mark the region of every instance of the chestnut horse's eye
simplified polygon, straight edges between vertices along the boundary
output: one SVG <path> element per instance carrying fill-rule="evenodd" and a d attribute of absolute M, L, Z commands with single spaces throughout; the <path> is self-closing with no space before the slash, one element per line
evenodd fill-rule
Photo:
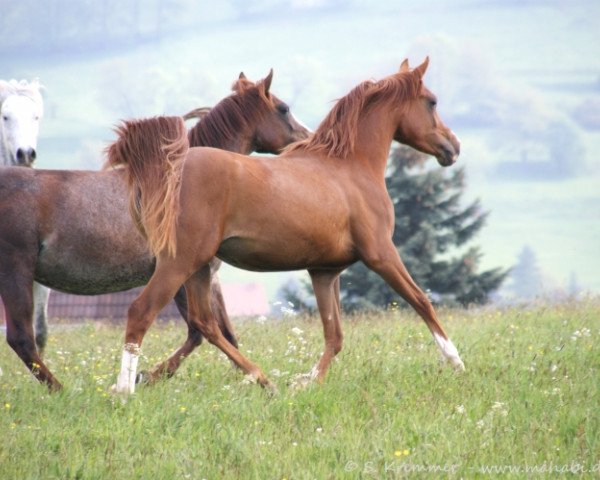
<path fill-rule="evenodd" d="M 290 109 L 288 105 L 284 103 L 280 103 L 282 104 L 278 104 L 276 108 L 277 108 L 278 112 L 284 115 L 288 114 Z"/>
<path fill-rule="evenodd" d="M 430 107 L 432 110 L 436 108 L 437 104 L 437 101 L 435 100 L 430 100 L 429 105 L 430 103 Z"/>

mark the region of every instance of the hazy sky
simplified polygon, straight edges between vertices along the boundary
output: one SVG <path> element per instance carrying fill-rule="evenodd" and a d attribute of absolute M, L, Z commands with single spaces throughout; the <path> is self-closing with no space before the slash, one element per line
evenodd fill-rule
<path fill-rule="evenodd" d="M 363 79 L 383 77 L 395 71 L 406 56 L 414 65 L 429 55 L 432 61 L 425 81 L 438 96 L 441 115 L 462 140 L 461 164 L 466 166 L 469 199 L 479 197 L 491 216 L 475 243 L 483 247 L 483 267 L 511 266 L 525 245 L 532 247 L 544 276 L 545 290 L 565 289 L 573 275 L 582 288 L 600 293 L 600 27 L 600 1 L 514 1 L 352 2 L 317 0 L 226 2 L 154 1 L 130 3 L 141 7 L 116 15 L 120 2 L 2 1 L 1 38 L 5 46 L 0 54 L 0 78 L 39 78 L 45 86 L 46 116 L 40 128 L 39 168 L 99 168 L 103 146 L 113 138 L 110 128 L 122 117 L 183 113 L 195 107 L 212 104 L 227 95 L 232 81 L 242 69 L 252 80 L 264 76 L 272 66 L 275 71 L 273 91 L 291 103 L 294 113 L 312 127 L 316 127 L 334 101 Z M 231 269 L 223 278 L 268 282 L 273 292 L 274 276 L 232 273 Z M 54 19 L 52 30 L 36 29 L 45 16 Z M 26 10 L 32 21 L 16 23 Z M 104 5 L 103 16 L 97 14 L 97 5 Z"/>

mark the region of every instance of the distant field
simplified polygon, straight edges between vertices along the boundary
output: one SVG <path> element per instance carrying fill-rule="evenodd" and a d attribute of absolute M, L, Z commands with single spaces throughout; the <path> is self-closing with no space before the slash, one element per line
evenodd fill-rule
<path fill-rule="evenodd" d="M 62 393 L 50 395 L 34 381 L 4 341 L 0 347 L 0 433 L 0 479 L 177 479 L 254 478 L 258 479 L 421 478 L 497 478 L 540 478 L 570 472 L 587 479 L 600 475 L 600 353 L 600 302 L 590 301 L 573 304 L 504 310 L 443 311 L 440 316 L 465 361 L 467 371 L 461 375 L 440 364 L 435 347 L 424 325 L 409 312 L 391 312 L 345 320 L 345 348 L 334 363 L 325 384 L 296 392 L 287 386 L 295 374 L 309 371 L 322 347 L 321 324 L 315 319 L 293 317 L 283 321 L 245 321 L 237 324 L 242 351 L 262 366 L 279 388 L 281 394 L 271 399 L 258 387 L 244 384 L 241 376 L 215 348 L 206 344 L 186 361 L 176 377 L 153 387 L 140 388 L 126 403 L 106 393 L 119 368 L 122 327 L 89 323 L 71 327 L 53 326 L 46 360 L 66 387 Z M 185 331 L 179 322 L 153 326 L 146 338 L 141 368 L 148 368 L 181 343 Z"/>

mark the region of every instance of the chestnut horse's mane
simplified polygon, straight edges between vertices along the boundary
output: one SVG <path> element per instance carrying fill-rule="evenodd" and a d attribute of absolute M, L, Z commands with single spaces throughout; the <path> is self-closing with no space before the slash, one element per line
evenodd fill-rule
<path fill-rule="evenodd" d="M 207 113 L 189 132 L 189 142 L 191 146 L 209 145 L 222 149 L 229 140 L 238 136 L 245 126 L 257 124 L 265 115 L 268 111 L 264 106 L 273 104 L 263 88 L 263 81 L 253 83 L 245 78 L 241 78 L 232 85 L 234 93 L 222 100 Z"/>
<path fill-rule="evenodd" d="M 301 150 L 338 158 L 345 158 L 354 152 L 354 141 L 357 135 L 359 117 L 369 109 L 382 103 L 392 102 L 401 105 L 407 101 L 416 98 L 421 88 L 421 77 L 410 72 L 395 74 L 378 81 L 366 81 L 361 83 L 338 101 L 313 134 L 307 139 L 289 145 L 284 151 L 289 152 Z"/>
<path fill-rule="evenodd" d="M 156 117 L 146 119 L 125 121 L 115 129 L 119 138 L 106 149 L 108 158 L 107 165 L 113 167 L 126 166 L 128 183 L 134 187 L 130 189 L 129 205 L 132 215 L 140 231 L 146 235 L 150 249 L 156 255 L 165 249 L 167 253 L 174 256 L 176 252 L 175 226 L 179 211 L 179 194 L 181 187 L 181 174 L 189 146 L 188 134 L 182 117 Z"/>
<path fill-rule="evenodd" d="M 234 93 L 220 102 L 187 133 L 183 117 L 159 117 L 126 121 L 116 128 L 118 139 L 106 149 L 108 159 L 104 168 L 124 166 L 131 192 L 129 202 L 131 213 L 141 232 L 147 237 L 148 245 L 156 257 L 163 251 L 172 256 L 176 256 L 176 224 L 180 209 L 179 198 L 183 166 L 190 145 L 211 145 L 217 148 L 240 133 L 245 125 L 258 122 L 267 112 L 265 105 L 273 106 L 265 80 L 254 83 L 242 76 L 233 85 Z"/>

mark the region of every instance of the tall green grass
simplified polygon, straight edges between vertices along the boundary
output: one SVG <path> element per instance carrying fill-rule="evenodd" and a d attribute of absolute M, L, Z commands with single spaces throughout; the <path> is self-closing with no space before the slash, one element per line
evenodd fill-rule
<path fill-rule="evenodd" d="M 258 479 L 419 478 L 433 477 L 466 478 L 539 478 L 565 470 L 591 478 L 600 475 L 600 358 L 598 344 L 600 333 L 600 303 L 590 301 L 556 306 L 502 310 L 442 311 L 439 315 L 466 364 L 467 371 L 458 375 L 440 361 L 434 342 L 425 327 L 412 313 L 402 311 L 344 319 L 345 343 L 324 384 L 296 392 L 288 386 L 295 374 L 309 372 L 322 348 L 321 322 L 314 318 L 240 322 L 237 326 L 242 351 L 259 364 L 278 386 L 281 394 L 270 399 L 258 386 L 244 384 L 243 377 L 213 346 L 204 345 L 184 363 L 177 376 L 151 387 L 140 388 L 126 402 L 107 393 L 118 372 L 124 328 L 93 323 L 72 327 L 54 325 L 45 359 L 66 387 L 61 393 L 51 394 L 35 382 L 5 342 L 0 348 L 0 433 L 0 479 L 103 479 L 254 478 Z M 140 367 L 149 368 L 183 341 L 185 329 L 180 321 L 153 326 L 145 339 Z"/>

